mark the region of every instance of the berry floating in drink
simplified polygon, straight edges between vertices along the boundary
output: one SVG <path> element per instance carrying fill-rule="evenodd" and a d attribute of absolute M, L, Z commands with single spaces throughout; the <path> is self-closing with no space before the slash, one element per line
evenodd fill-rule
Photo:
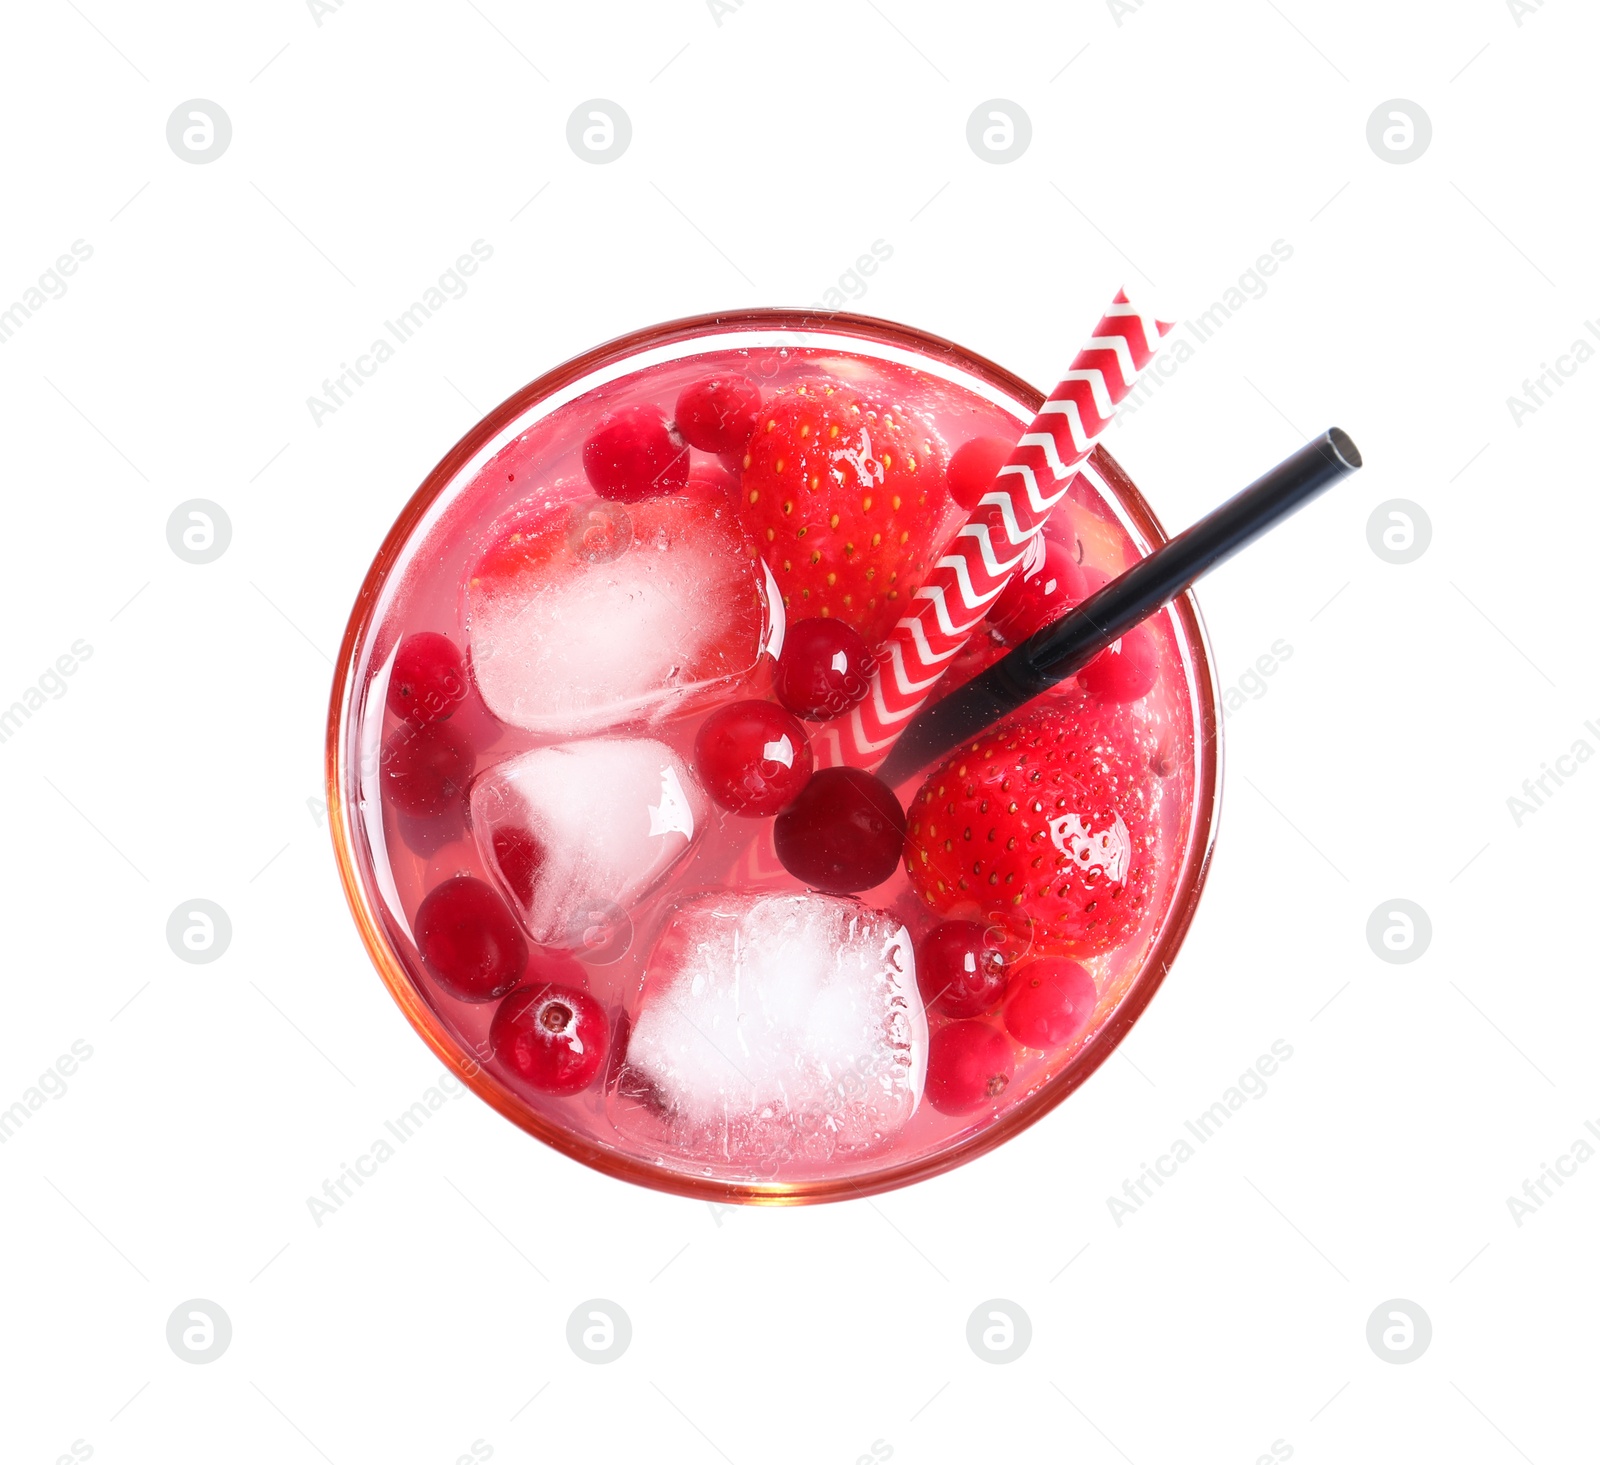
<path fill-rule="evenodd" d="M 788 628 L 776 673 L 776 694 L 783 705 L 798 716 L 813 721 L 824 721 L 846 713 L 867 694 L 876 664 L 862 637 L 852 626 L 840 619 L 815 617 L 794 622 Z"/>
<path fill-rule="evenodd" d="M 702 724 L 695 741 L 695 767 L 707 792 L 721 807 L 751 818 L 775 815 L 795 801 L 812 775 L 813 755 L 802 726 L 794 716 L 770 701 L 750 700 L 727 704 L 709 715 Z"/>

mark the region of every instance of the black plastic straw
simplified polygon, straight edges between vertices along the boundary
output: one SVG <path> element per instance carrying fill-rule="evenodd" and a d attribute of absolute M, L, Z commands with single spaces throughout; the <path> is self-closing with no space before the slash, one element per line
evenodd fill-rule
<path fill-rule="evenodd" d="M 879 773 L 893 787 L 1085 666 L 1092 658 L 1175 597 L 1197 579 L 1363 464 L 1357 446 L 1343 430 L 1333 427 L 1121 575 L 1055 622 L 1039 631 L 984 672 L 913 719 L 896 742 Z"/>

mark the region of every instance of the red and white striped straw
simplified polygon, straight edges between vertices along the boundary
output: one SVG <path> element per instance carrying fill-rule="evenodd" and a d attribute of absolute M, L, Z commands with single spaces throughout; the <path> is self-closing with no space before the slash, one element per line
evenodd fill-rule
<path fill-rule="evenodd" d="M 926 583 L 914 593 L 915 609 L 893 627 L 866 698 L 847 715 L 824 726 L 812 740 L 826 763 L 874 767 L 884 756 L 1003 590 L 1050 513 L 1064 495 L 1172 325 L 1140 312 L 1120 290 L 1094 333 L 1021 438 L 991 488 L 939 558 Z"/>

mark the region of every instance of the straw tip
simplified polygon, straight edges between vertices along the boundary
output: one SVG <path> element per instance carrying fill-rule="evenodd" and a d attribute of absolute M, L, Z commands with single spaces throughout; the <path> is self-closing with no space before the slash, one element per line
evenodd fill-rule
<path fill-rule="evenodd" d="M 1174 329 L 1175 322 L 1162 320 L 1155 315 L 1154 311 L 1147 308 L 1148 302 L 1138 303 L 1125 286 L 1119 289 L 1108 314 L 1115 316 L 1136 318 L 1139 322 L 1145 341 L 1145 349 L 1153 355 L 1158 348 L 1160 341 Z"/>
<path fill-rule="evenodd" d="M 1349 469 L 1360 469 L 1363 465 L 1361 453 L 1351 437 L 1343 430 L 1337 427 L 1332 427 L 1326 432 L 1326 437 L 1340 461 Z"/>

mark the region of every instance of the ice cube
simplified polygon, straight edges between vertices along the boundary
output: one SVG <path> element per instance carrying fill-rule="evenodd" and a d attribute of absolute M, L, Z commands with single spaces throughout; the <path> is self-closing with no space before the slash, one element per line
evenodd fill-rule
<path fill-rule="evenodd" d="M 912 941 L 900 920 L 852 900 L 810 893 L 778 895 L 716 893 L 694 897 L 675 910 L 650 952 L 612 1112 L 619 1125 L 707 1160 L 763 1169 L 865 1151 L 888 1141 L 909 1119 L 921 1101 L 929 1032 L 916 985 Z"/>
<path fill-rule="evenodd" d="M 472 670 L 485 703 L 501 721 L 542 735 L 569 736 L 606 730 L 671 712 L 754 669 L 765 645 L 777 655 L 782 601 L 771 589 L 771 577 L 746 544 L 726 494 L 712 486 L 692 484 L 681 491 L 631 505 L 579 496 L 574 488 L 513 512 L 470 576 L 467 598 Z"/>
<path fill-rule="evenodd" d="M 582 948 L 592 944 L 596 910 L 621 913 L 656 886 L 692 848 L 709 815 L 707 799 L 683 761 L 664 743 L 642 739 L 588 739 L 536 749 L 498 763 L 474 781 L 469 799 L 473 835 L 486 866 L 496 874 L 533 941 L 546 946 Z"/>

